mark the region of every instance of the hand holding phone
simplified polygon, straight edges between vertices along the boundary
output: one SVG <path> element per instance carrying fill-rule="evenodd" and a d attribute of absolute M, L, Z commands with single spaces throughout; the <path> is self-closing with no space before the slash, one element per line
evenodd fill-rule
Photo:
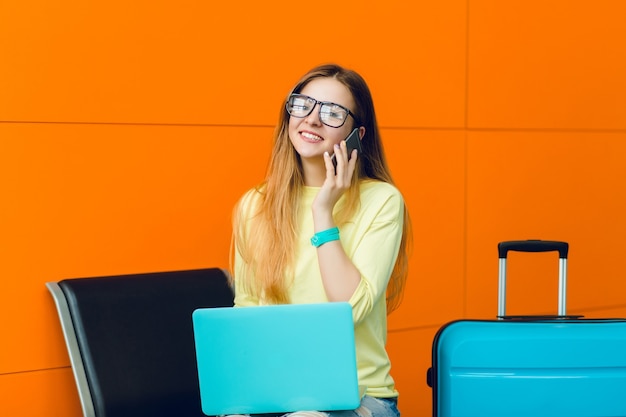
<path fill-rule="evenodd" d="M 361 141 L 359 133 L 359 128 L 355 128 L 348 136 L 344 141 L 346 142 L 348 158 L 349 160 L 353 150 L 356 149 L 359 154 L 361 153 Z M 336 160 L 336 156 L 334 153 L 331 158 L 331 159 L 336 170 L 337 163 Z"/>

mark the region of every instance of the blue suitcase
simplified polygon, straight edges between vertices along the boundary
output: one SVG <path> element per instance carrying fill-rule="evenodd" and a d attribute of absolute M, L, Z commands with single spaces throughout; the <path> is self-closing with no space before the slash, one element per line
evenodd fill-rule
<path fill-rule="evenodd" d="M 626 319 L 585 319 L 580 316 L 566 316 L 567 243 L 550 241 L 511 241 L 499 243 L 499 271 L 498 312 L 497 320 L 460 320 L 449 323 L 441 327 L 433 340 L 432 363 L 427 376 L 427 383 L 433 389 L 433 417 L 557 417 L 626 416 Z M 559 297 L 558 316 L 505 316 L 507 251 L 538 252 L 559 251 Z"/>

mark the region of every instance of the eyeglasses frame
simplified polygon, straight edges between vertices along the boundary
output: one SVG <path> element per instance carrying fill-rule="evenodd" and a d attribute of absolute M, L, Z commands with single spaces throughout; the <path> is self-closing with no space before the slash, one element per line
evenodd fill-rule
<path fill-rule="evenodd" d="M 297 93 L 293 93 L 289 95 L 289 96 L 285 104 L 285 108 L 288 114 L 293 117 L 300 118 L 306 118 L 314 111 L 315 107 L 319 104 L 321 110 L 321 106 L 326 105 L 330 105 L 337 106 L 341 108 L 358 123 L 358 119 L 351 110 L 342 105 L 333 102 L 325 101 L 320 101 L 312 97 L 303 94 Z M 292 115 L 289 111 L 289 103 L 292 97 L 302 97 L 314 101 L 314 104 L 306 115 L 302 116 L 298 116 Z M 329 125 L 322 120 L 321 111 L 317 113 L 321 123 L 332 128 L 339 128 L 343 126 L 347 120 L 347 116 L 343 121 L 341 125 L 337 126 L 333 126 Z"/>

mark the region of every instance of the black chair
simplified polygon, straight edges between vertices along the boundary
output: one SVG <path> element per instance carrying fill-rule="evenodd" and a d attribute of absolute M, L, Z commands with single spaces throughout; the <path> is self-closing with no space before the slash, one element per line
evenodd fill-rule
<path fill-rule="evenodd" d="M 56 303 L 79 393 L 82 408 L 85 417 L 205 417 L 201 410 L 191 314 L 196 308 L 232 306 L 234 297 L 227 275 L 222 269 L 204 269 L 89 278 L 79 278 L 45 283 Z"/>

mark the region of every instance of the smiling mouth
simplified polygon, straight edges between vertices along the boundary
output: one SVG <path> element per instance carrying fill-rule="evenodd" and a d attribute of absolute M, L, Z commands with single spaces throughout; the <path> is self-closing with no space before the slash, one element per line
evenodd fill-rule
<path fill-rule="evenodd" d="M 323 138 L 317 135 L 307 132 L 301 132 L 300 134 L 306 139 L 310 140 L 311 141 L 320 142 L 324 140 Z"/>

